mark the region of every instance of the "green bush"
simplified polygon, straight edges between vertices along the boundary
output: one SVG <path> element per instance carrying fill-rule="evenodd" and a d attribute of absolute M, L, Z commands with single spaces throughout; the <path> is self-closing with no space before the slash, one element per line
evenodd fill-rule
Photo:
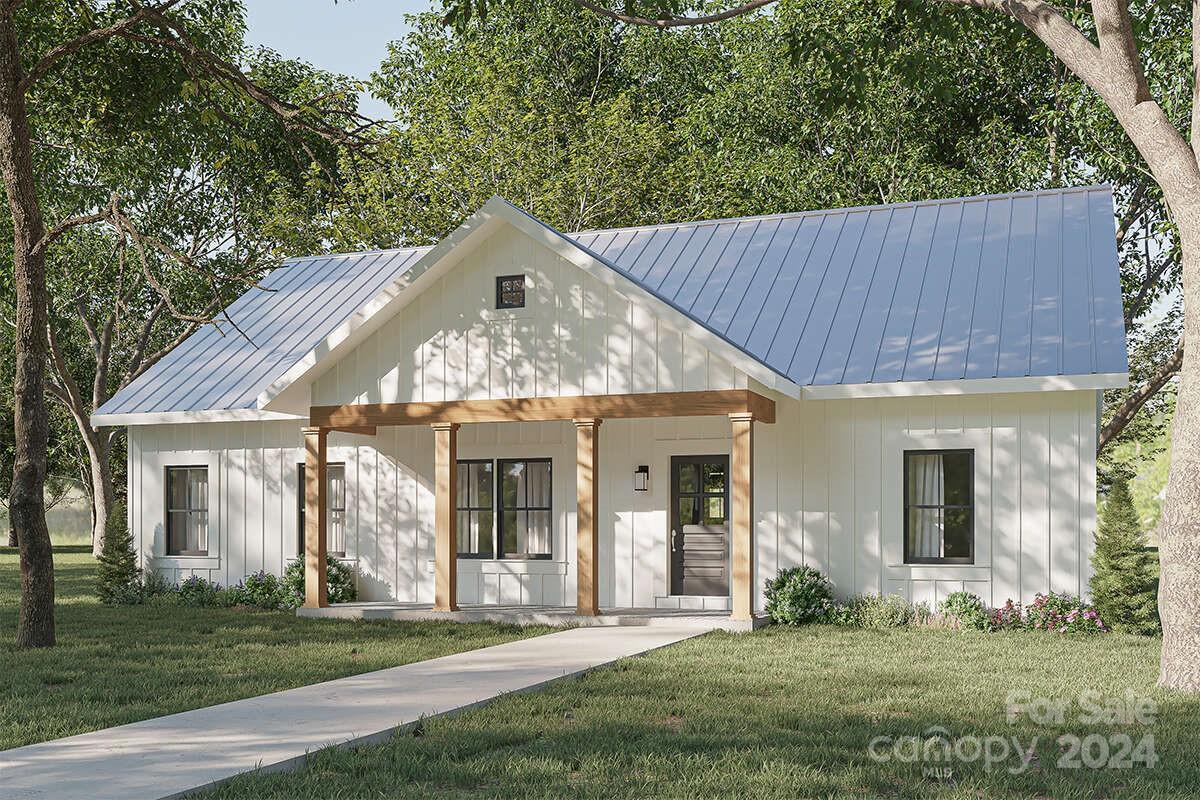
<path fill-rule="evenodd" d="M 183 581 L 179 586 L 176 593 L 180 602 L 185 605 L 192 606 L 216 606 L 217 594 L 220 588 L 218 584 L 200 576 L 192 575 Z"/>
<path fill-rule="evenodd" d="M 213 599 L 213 605 L 224 608 L 231 608 L 246 605 L 243 598 L 243 592 L 241 586 L 233 586 L 218 589 L 215 593 Z"/>
<path fill-rule="evenodd" d="M 844 604 L 835 604 L 828 609 L 825 615 L 825 620 L 832 624 L 848 627 L 882 629 L 900 627 L 912 624 L 924 624 L 930 616 L 928 607 L 923 605 L 913 605 L 902 597 L 895 595 L 882 596 L 874 595 L 859 595 Z"/>
<path fill-rule="evenodd" d="M 1127 478 L 1118 477 L 1113 483 L 1101 513 L 1095 540 L 1095 549 L 1091 560 L 1094 571 L 1089 587 L 1096 610 L 1105 623 L 1115 630 L 1153 636 L 1161 631 L 1157 599 L 1159 578 L 1157 556 L 1149 550 L 1129 490 Z"/>
<path fill-rule="evenodd" d="M 125 503 L 119 501 L 111 508 L 105 527 L 102 551 L 97 560 L 97 594 L 101 602 L 109 605 L 136 604 L 142 602 L 141 571 L 138 565 L 132 537 L 127 524 Z"/>
<path fill-rule="evenodd" d="M 963 591 L 950 593 L 939 606 L 939 612 L 960 627 L 982 630 L 988 630 L 991 620 L 991 615 L 982 600 L 975 594 Z"/>
<path fill-rule="evenodd" d="M 284 589 L 280 580 L 274 574 L 263 571 L 246 576 L 237 588 L 240 594 L 239 604 L 266 609 L 278 609 L 285 606 Z"/>
<path fill-rule="evenodd" d="M 780 569 L 774 577 L 765 583 L 766 613 L 775 623 L 795 625 L 818 621 L 824 618 L 832 601 L 832 587 L 828 579 L 820 571 L 808 566 Z"/>
<path fill-rule="evenodd" d="M 331 555 L 327 555 L 326 562 L 328 589 L 328 599 L 330 603 L 338 603 L 353 602 L 357 596 L 353 570 L 348 566 Z M 280 608 L 296 608 L 303 604 L 305 593 L 305 574 L 304 558 L 300 557 L 288 563 L 282 578 L 280 588 Z"/>
<path fill-rule="evenodd" d="M 142 594 L 145 599 L 172 597 L 174 596 L 176 587 L 164 576 L 158 571 L 152 569 L 145 573 L 142 583 Z"/>

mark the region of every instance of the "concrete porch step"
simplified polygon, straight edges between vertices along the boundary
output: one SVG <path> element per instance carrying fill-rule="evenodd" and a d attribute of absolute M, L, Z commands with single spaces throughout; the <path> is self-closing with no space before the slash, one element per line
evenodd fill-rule
<path fill-rule="evenodd" d="M 730 597 L 726 596 L 672 595 L 655 597 L 655 608 L 667 610 L 692 610 L 715 611 L 729 611 L 731 607 Z"/>

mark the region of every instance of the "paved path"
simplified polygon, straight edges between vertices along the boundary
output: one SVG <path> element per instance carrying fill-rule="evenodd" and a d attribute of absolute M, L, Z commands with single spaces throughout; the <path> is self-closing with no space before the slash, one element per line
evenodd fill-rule
<path fill-rule="evenodd" d="M 384 740 L 401 727 L 428 716 L 466 709 L 510 692 L 532 689 L 558 679 L 705 633 L 701 627 L 598 627 L 574 629 L 471 651 L 0 752 L 0 799 L 106 800 L 173 797 L 259 767 L 283 770 L 301 765 L 306 753 L 332 745 L 360 744 Z"/>

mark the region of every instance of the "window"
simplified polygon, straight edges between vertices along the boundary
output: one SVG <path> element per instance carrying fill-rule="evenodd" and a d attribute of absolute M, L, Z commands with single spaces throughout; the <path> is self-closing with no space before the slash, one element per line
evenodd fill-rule
<path fill-rule="evenodd" d="M 547 459 L 503 460 L 498 461 L 499 487 L 499 521 L 498 552 L 505 558 L 549 559 L 551 555 L 552 523 L 551 461 Z"/>
<path fill-rule="evenodd" d="M 346 524 L 346 492 L 345 465 L 340 463 L 326 465 L 327 489 L 327 553 L 340 557 L 345 556 Z M 299 464 L 298 472 L 298 553 L 305 553 L 305 464 Z"/>
<path fill-rule="evenodd" d="M 511 275 L 509 276 L 497 276 L 496 281 L 496 309 L 502 309 L 525 308 L 525 275 Z"/>
<path fill-rule="evenodd" d="M 456 507 L 457 552 L 463 558 L 548 559 L 552 557 L 552 527 L 551 459 L 504 460 L 495 461 L 487 460 L 459 460 L 457 464 Z"/>
<path fill-rule="evenodd" d="M 926 450 L 922 451 L 906 451 L 904 455 L 905 537 L 905 563 L 920 564 L 971 564 L 974 560 L 974 541 L 973 450 Z"/>
<path fill-rule="evenodd" d="M 487 460 L 460 460 L 457 464 L 456 504 L 457 508 L 457 549 L 459 556 L 469 558 L 493 558 L 495 553 L 495 519 L 493 495 L 494 479 L 493 461 Z"/>
<path fill-rule="evenodd" d="M 192 556 L 207 556 L 208 490 L 208 467 L 166 467 L 166 508 L 167 512 L 166 531 L 167 555 Z"/>

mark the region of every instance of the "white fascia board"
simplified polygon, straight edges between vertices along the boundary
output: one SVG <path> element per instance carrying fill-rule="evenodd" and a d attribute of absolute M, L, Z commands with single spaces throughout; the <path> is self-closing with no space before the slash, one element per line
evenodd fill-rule
<path fill-rule="evenodd" d="M 215 409 L 211 410 L 94 414 L 89 418 L 93 428 L 169 424 L 185 424 L 215 422 L 277 421 L 281 420 L 304 421 L 306 416 L 254 409 Z"/>
<path fill-rule="evenodd" d="M 801 387 L 763 364 L 691 318 L 665 300 L 655 295 L 627 278 L 587 248 L 501 200 L 505 218 L 524 233 L 611 288 L 619 292 L 631 302 L 657 316 L 667 315 L 673 326 L 690 336 L 763 385 L 794 398 L 801 397 Z"/>
<path fill-rule="evenodd" d="M 977 379 L 848 384 L 804 387 L 803 394 L 804 399 L 822 400 L 868 398 L 957 395 L 1054 391 L 1099 390 L 1128 386 L 1128 373 L 1102 373 L 1079 375 L 986 378 Z"/>
<path fill-rule="evenodd" d="M 691 336 L 764 385 L 794 398 L 800 397 L 801 387 L 771 370 L 664 301 L 630 281 L 583 246 L 526 214 L 498 196 L 494 196 L 373 300 L 352 316 L 258 396 L 257 408 L 270 409 L 272 402 L 293 384 L 316 377 L 323 365 L 356 346 L 470 251 L 471 243 L 489 235 L 506 222 L 654 314 L 667 314 L 681 331 Z"/>

